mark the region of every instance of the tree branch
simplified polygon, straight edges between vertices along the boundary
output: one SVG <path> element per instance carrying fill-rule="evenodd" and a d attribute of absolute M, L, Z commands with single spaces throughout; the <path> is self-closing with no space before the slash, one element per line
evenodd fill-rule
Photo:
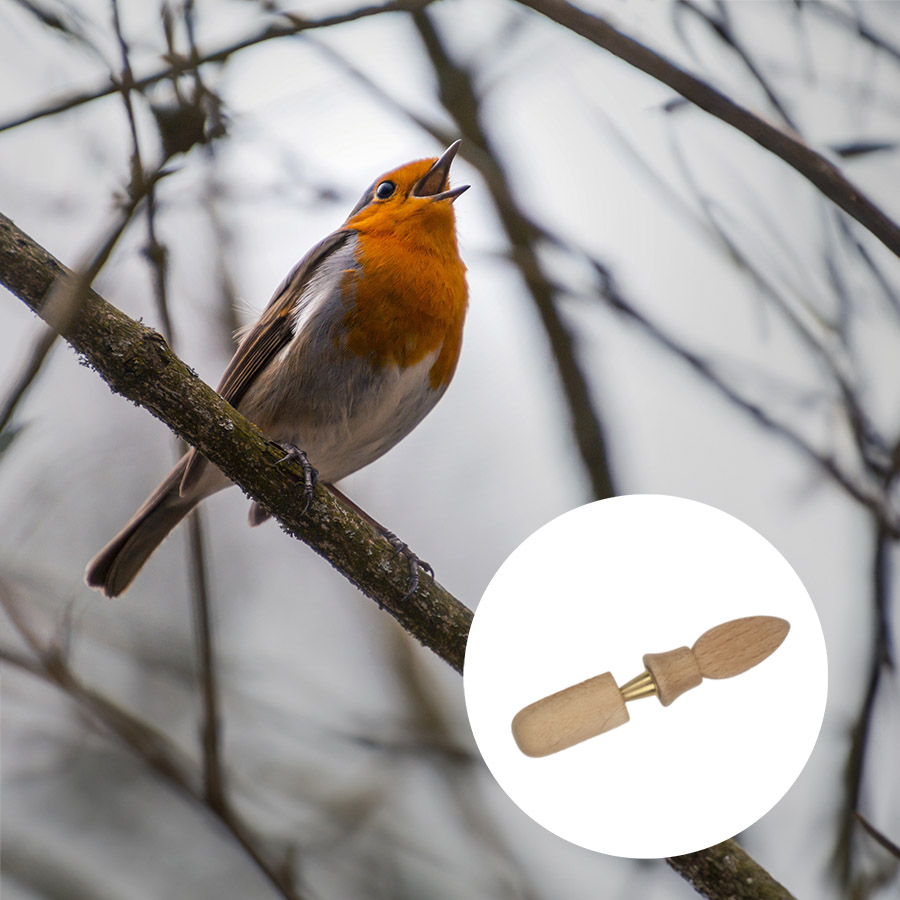
<path fill-rule="evenodd" d="M 529 7 L 595 44 L 668 86 L 695 105 L 743 133 L 790 165 L 837 205 L 861 224 L 896 255 L 900 257 L 900 227 L 884 213 L 830 161 L 796 138 L 771 125 L 700 79 L 677 66 L 666 58 L 617 30 L 603 19 L 583 11 L 563 0 L 517 0 L 523 5 Z"/>
<path fill-rule="evenodd" d="M 731 900 L 794 900 L 793 895 L 770 875 L 733 840 L 727 840 L 708 849 L 667 859 L 667 864 L 684 877 L 698 893 L 713 900 L 724 898 Z"/>
<path fill-rule="evenodd" d="M 62 325 L 62 335 L 92 368 L 104 378 L 113 390 L 145 408 L 201 452 L 253 498 L 274 514 L 284 530 L 308 544 L 391 615 L 412 635 L 461 673 L 472 612 L 434 581 L 423 579 L 415 593 L 404 601 L 409 573 L 405 564 L 398 564 L 394 549 L 375 528 L 338 501 L 324 486 L 318 486 L 308 512 L 302 513 L 302 471 L 296 463 L 278 464 L 284 452 L 202 381 L 172 352 L 159 333 L 129 318 L 90 289 L 73 320 Z M 39 315 L 46 316 L 43 302 L 56 282 L 72 273 L 0 213 L 0 281 Z"/>

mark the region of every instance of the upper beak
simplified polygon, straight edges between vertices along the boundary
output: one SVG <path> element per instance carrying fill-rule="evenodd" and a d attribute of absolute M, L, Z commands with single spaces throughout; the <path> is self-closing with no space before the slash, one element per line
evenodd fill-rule
<path fill-rule="evenodd" d="M 435 201 L 448 199 L 452 201 L 468 189 L 470 185 L 465 185 L 442 191 L 440 190 L 448 181 L 450 166 L 460 147 L 462 140 L 458 140 L 451 144 L 429 170 L 416 184 L 413 189 L 412 194 L 419 197 L 427 197 Z"/>

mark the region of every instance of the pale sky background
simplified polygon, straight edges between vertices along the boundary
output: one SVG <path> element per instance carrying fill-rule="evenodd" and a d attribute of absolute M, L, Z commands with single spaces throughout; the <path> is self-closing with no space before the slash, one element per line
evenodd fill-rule
<path fill-rule="evenodd" d="M 406 645 L 392 621 L 276 525 L 246 528 L 247 500 L 230 490 L 208 501 L 204 510 L 225 705 L 225 754 L 232 785 L 249 817 L 276 840 L 297 840 L 306 883 L 315 897 L 675 898 L 696 896 L 664 864 L 642 865 L 594 854 L 555 839 L 506 799 L 477 758 L 467 763 L 435 759 L 416 740 L 418 723 L 404 683 L 413 673 L 445 714 L 454 746 L 477 753 L 468 728 L 461 679 L 427 651 Z M 835 304 L 822 249 L 838 247 L 824 200 L 799 174 L 720 122 L 693 108 L 662 109 L 672 92 L 579 38 L 503 0 L 452 0 L 434 5 L 433 18 L 456 58 L 477 71 L 483 115 L 523 209 L 612 268 L 625 297 L 700 355 L 718 363 L 731 382 L 823 447 L 845 457 L 847 436 L 830 412 L 817 367 L 750 281 L 710 237 L 690 182 L 713 204 L 718 222 L 809 318 L 832 316 Z M 552 274 L 572 293 L 560 304 L 607 431 L 614 476 L 622 493 L 668 493 L 706 502 L 742 519 L 775 545 L 801 577 L 818 610 L 829 653 L 830 696 L 823 731 L 808 766 L 786 798 L 742 837 L 742 844 L 798 897 L 840 897 L 829 868 L 849 729 L 859 708 L 870 662 L 871 521 L 782 441 L 762 430 L 597 298 L 589 267 L 560 251 L 545 251 Z M 206 69 L 207 83 L 225 99 L 230 132 L 211 165 L 196 148 L 160 187 L 160 238 L 168 245 L 176 351 L 213 385 L 229 359 L 216 266 L 224 254 L 247 320 L 312 244 L 338 226 L 377 173 L 443 148 L 371 91 L 350 78 L 320 43 L 352 62 L 397 102 L 452 131 L 436 100 L 434 78 L 410 20 L 390 14 L 267 43 L 235 55 L 224 70 Z M 167 542 L 123 599 L 108 601 L 80 581 L 85 564 L 170 468 L 175 445 L 164 425 L 111 393 L 64 345 L 55 350 L 16 421 L 26 427 L 0 464 L 0 575 L 53 622 L 70 603 L 76 628 L 74 660 L 84 677 L 193 748 L 196 704 L 188 692 L 192 647 L 183 530 Z M 372 467 L 347 479 L 342 488 L 434 566 L 439 581 L 474 608 L 489 580 L 513 548 L 551 518 L 591 499 L 540 323 L 514 269 L 485 187 L 471 164 L 458 160 L 452 178 L 473 185 L 457 204 L 459 240 L 469 271 L 470 311 L 458 374 L 446 397 L 416 432 Z M 146 775 L 134 758 L 84 725 L 59 695 L 12 671 L 3 671 L 3 885 L 11 900 L 48 896 L 29 881 L 37 867 L 85 886 L 79 897 L 275 896 L 248 860 L 194 809 Z M 89 254 L 112 219 L 111 198 L 125 183 L 130 141 L 120 98 L 109 98 L 0 134 L 0 210 L 70 266 Z M 738 32 L 816 148 L 857 139 L 900 139 L 900 65 L 809 11 L 800 25 L 793 5 L 785 2 L 727 3 Z M 0 122 L 109 77 L 103 62 L 38 26 L 21 6 L 0 5 Z M 827 249 L 852 298 L 853 346 L 860 361 L 861 391 L 876 423 L 892 440 L 900 429 L 900 327 L 859 260 Z M 692 54 L 673 26 L 671 3 L 585 4 L 609 16 L 627 32 L 712 81 L 721 91 L 777 122 L 755 82 L 690 16 L 683 19 Z M 897 677 L 883 679 L 861 810 L 895 842 L 900 834 Z M 140 221 L 135 222 L 95 286 L 118 308 L 158 326 Z M 262 27 L 263 15 L 255 2 L 201 0 L 196 4 L 200 48 L 209 50 Z M 5 291 L 0 304 L 0 395 L 5 395 L 40 330 L 31 312 Z M 895 219 L 900 219 L 900 169 L 895 150 L 841 162 L 848 176 Z M 121 0 L 138 76 L 158 67 L 164 44 L 155 4 Z M 99 0 L 49 6 L 73 11 L 112 62 L 118 57 L 107 4 Z M 833 4 L 857 11 L 884 37 L 900 45 L 900 5 L 896 3 Z M 897 291 L 900 262 L 858 226 L 851 226 Z M 213 179 L 226 240 L 214 232 L 204 198 Z M 138 104 L 144 156 L 157 152 L 148 109 Z M 353 8 L 351 3 L 297 4 L 305 16 Z"/>

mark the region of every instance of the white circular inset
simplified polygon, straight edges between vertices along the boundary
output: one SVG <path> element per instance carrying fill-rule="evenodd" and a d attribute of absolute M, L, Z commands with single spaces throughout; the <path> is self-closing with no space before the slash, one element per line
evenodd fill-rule
<path fill-rule="evenodd" d="M 813 748 L 822 723 L 827 691 L 827 660 L 821 625 L 805 588 L 780 552 L 747 525 L 719 510 L 697 502 L 666 496 L 633 495 L 597 502 L 569 512 L 540 529 L 515 550 L 492 579 L 477 609 L 469 637 L 464 672 L 466 704 L 476 742 L 496 781 L 522 810 L 550 831 L 582 847 L 622 857 L 655 858 L 693 852 L 719 842 L 750 826 L 775 805 L 797 779 Z M 642 656 L 691 646 L 702 634 L 724 622 L 750 616 L 777 616 L 791 625 L 786 639 L 770 656 L 744 673 L 722 680 L 705 680 L 664 708 L 654 696 L 626 703 L 630 721 L 560 752 L 539 758 L 526 757 L 517 747 L 510 728 L 514 715 L 532 702 L 609 671 L 620 687 L 643 671 Z"/>

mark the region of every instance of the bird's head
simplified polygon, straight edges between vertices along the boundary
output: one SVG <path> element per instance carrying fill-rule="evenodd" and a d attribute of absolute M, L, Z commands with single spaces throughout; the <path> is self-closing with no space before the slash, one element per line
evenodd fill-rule
<path fill-rule="evenodd" d="M 425 228 L 448 225 L 452 228 L 455 222 L 452 206 L 454 200 L 468 189 L 469 185 L 449 188 L 449 168 L 462 142 L 457 140 L 438 158 L 423 159 L 406 164 L 382 175 L 372 183 L 348 217 L 346 226 L 361 231 L 371 231 L 383 228 L 401 228 L 415 224 Z"/>

